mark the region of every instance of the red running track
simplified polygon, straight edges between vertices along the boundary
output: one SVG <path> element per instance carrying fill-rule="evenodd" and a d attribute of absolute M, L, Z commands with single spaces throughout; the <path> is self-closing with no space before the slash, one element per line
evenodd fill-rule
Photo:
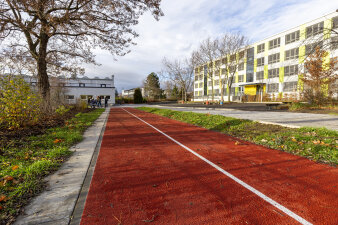
<path fill-rule="evenodd" d="M 111 110 L 108 120 L 96 166 L 90 187 L 81 221 L 81 225 L 102 224 L 290 224 L 301 224 L 293 218 L 236 182 L 146 124 L 119 107 Z M 318 224 L 338 224 L 338 169 L 325 165 L 318 164 L 306 159 L 239 140 L 229 136 L 156 115 L 129 108 L 127 110 L 160 130 L 197 153 L 288 209 L 309 223 Z M 236 141 L 240 141 L 241 145 L 235 145 Z"/>

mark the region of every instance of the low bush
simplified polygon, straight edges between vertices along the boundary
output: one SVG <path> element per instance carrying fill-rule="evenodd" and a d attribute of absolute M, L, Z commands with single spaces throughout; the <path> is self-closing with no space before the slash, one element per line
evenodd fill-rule
<path fill-rule="evenodd" d="M 31 89 L 30 85 L 20 76 L 9 76 L 1 76 L 0 79 L 0 126 L 6 129 L 16 129 L 26 125 L 32 125 L 36 124 L 39 120 L 41 116 L 40 106 L 41 104 L 41 99 L 39 95 Z"/>

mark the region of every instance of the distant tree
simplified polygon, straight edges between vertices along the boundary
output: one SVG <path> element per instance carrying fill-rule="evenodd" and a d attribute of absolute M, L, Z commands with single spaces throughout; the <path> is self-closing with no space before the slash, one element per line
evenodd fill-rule
<path fill-rule="evenodd" d="M 338 62 L 337 57 L 329 59 L 329 53 L 319 47 L 316 47 L 315 52 L 309 55 L 307 59 L 304 64 L 305 72 L 301 74 L 300 79 L 304 84 L 304 89 L 303 91 L 305 99 L 312 103 L 319 105 L 325 104 L 326 100 L 330 97 L 330 93 L 338 91 L 331 88 L 335 88 L 334 86 L 338 78 L 337 69 L 334 65 Z"/>
<path fill-rule="evenodd" d="M 175 84 L 171 92 L 172 97 L 175 97 L 173 98 L 178 99 L 179 93 L 178 89 L 176 85 Z"/>
<path fill-rule="evenodd" d="M 224 93 L 225 87 L 229 91 L 228 97 L 228 102 L 230 102 L 230 92 L 232 85 L 235 81 L 235 75 L 238 70 L 239 65 L 244 62 L 245 55 L 246 51 L 246 47 L 248 44 L 247 38 L 239 33 L 227 33 L 218 39 L 217 51 L 219 56 L 223 57 L 222 60 L 220 59 L 215 62 L 215 70 L 218 76 L 220 76 L 221 90 L 221 100 L 224 101 Z"/>
<path fill-rule="evenodd" d="M 95 63 L 94 56 L 91 51 L 94 48 L 101 48 L 109 51 L 114 55 L 123 55 L 130 52 L 126 50 L 130 44 L 133 44 L 132 39 L 139 35 L 131 28 L 137 24 L 139 18 L 144 12 L 149 10 L 157 20 L 163 14 L 160 9 L 160 0 L 117 0 L 113 1 L 103 0 L 17 0 L 13 1 L 7 0 L 0 0 L 0 41 L 4 50 L 4 54 L 21 51 L 23 56 L 30 56 L 36 63 L 38 79 L 38 86 L 41 93 L 45 100 L 49 98 L 50 86 L 48 76 L 48 69 L 54 67 L 63 70 L 73 71 L 79 68 L 76 65 L 80 62 L 91 63 Z"/>
<path fill-rule="evenodd" d="M 207 82 L 214 80 L 215 73 L 214 68 L 214 60 L 218 59 L 220 56 L 220 52 L 218 51 L 219 47 L 219 44 L 217 39 L 213 39 L 209 37 L 207 39 L 203 40 L 197 50 L 193 51 L 192 56 L 192 61 L 193 65 L 202 67 L 204 71 L 208 74 L 204 74 L 204 76 L 208 76 Z M 210 82 L 212 90 L 211 91 L 212 101 L 214 101 L 214 86 L 213 82 Z"/>
<path fill-rule="evenodd" d="M 179 87 L 182 91 L 182 100 L 187 100 L 187 92 L 189 92 L 192 88 L 193 80 L 194 72 L 193 74 L 194 68 L 194 67 L 191 59 L 186 59 L 182 60 L 178 59 L 172 61 L 166 58 L 165 57 L 162 61 L 163 67 L 164 65 L 164 70 L 162 73 L 163 78 L 170 80 L 174 84 L 176 88 Z"/>
<path fill-rule="evenodd" d="M 134 103 L 137 104 L 143 103 L 143 98 L 142 93 L 140 88 L 136 88 L 134 92 Z"/>
<path fill-rule="evenodd" d="M 118 98 L 119 96 L 118 90 L 116 88 L 115 90 L 115 98 Z"/>
<path fill-rule="evenodd" d="M 162 92 L 160 88 L 160 84 L 158 75 L 155 73 L 153 72 L 149 74 L 144 82 L 144 85 L 145 91 L 150 99 L 160 98 L 161 96 L 161 92 Z"/>

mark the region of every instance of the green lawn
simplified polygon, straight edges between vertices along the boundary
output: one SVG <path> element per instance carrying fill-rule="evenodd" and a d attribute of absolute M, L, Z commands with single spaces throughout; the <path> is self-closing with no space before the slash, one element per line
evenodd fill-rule
<path fill-rule="evenodd" d="M 329 164 L 336 167 L 338 163 L 338 132 L 324 128 L 319 128 L 305 127 L 296 129 L 275 125 L 263 124 L 249 120 L 239 119 L 217 115 L 204 114 L 200 113 L 174 111 L 172 110 L 144 107 L 139 107 L 138 109 L 195 125 L 201 127 L 231 135 L 254 143 L 266 146 L 270 148 L 282 150 L 296 155 L 303 156 L 315 161 Z"/>
<path fill-rule="evenodd" d="M 41 135 L 28 137 L 23 140 L 12 140 L 7 146 L 2 149 L 3 154 L 0 157 L 0 224 L 5 221 L 12 221 L 19 212 L 22 207 L 27 203 L 28 199 L 42 191 L 44 187 L 43 178 L 47 175 L 56 170 L 72 153 L 69 148 L 76 143 L 81 141 L 83 137 L 83 133 L 104 111 L 104 109 L 97 109 L 88 113 L 78 113 L 71 119 L 66 122 L 65 126 L 48 129 L 45 133 Z"/>

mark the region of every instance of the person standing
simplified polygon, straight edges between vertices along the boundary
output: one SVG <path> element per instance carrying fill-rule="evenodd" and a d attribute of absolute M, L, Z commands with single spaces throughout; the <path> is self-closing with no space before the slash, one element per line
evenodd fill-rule
<path fill-rule="evenodd" d="M 108 105 L 108 96 L 106 96 L 104 100 L 105 104 L 105 109 Z"/>
<path fill-rule="evenodd" d="M 101 97 L 99 96 L 97 96 L 97 107 L 102 107 L 101 101 Z"/>

